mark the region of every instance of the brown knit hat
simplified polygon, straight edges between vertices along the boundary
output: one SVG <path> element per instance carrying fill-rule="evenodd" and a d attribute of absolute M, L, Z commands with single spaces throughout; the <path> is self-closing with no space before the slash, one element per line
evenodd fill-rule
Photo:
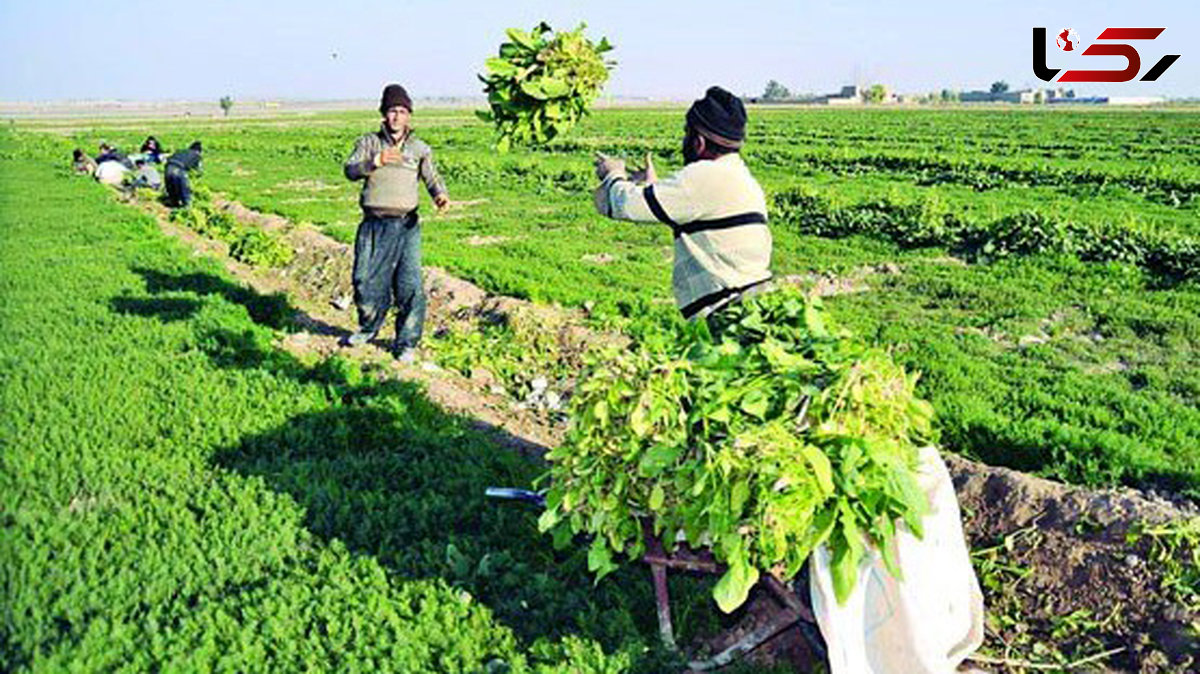
<path fill-rule="evenodd" d="M 405 108 L 411 113 L 413 108 L 411 99 L 405 89 L 401 85 L 392 83 L 386 86 L 383 91 L 380 106 L 380 113 L 384 115 L 389 108 L 397 106 L 401 106 Z"/>

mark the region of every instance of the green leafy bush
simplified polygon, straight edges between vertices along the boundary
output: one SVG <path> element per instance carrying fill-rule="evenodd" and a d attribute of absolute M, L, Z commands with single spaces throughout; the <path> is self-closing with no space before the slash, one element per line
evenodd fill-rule
<path fill-rule="evenodd" d="M 570 32 L 556 32 L 543 21 L 529 33 L 512 27 L 506 31 L 510 41 L 500 44 L 499 55 L 486 61 L 487 76 L 479 75 L 485 85 L 490 111 L 476 113 L 485 121 L 494 123 L 498 134 L 497 149 L 504 152 L 513 144 L 544 144 L 575 125 L 585 115 L 607 80 L 612 63 L 604 60 L 603 54 L 613 49 L 604 37 L 596 44 L 584 36 L 585 23 Z"/>
<path fill-rule="evenodd" d="M 840 601 L 850 595 L 867 543 L 881 548 L 893 573 L 897 571 L 886 544 L 895 535 L 897 518 L 919 535 L 926 501 L 914 478 L 919 446 L 933 441 L 931 406 L 912 394 L 918 376 L 906 373 L 888 353 L 831 330 L 818 302 L 791 288 L 753 298 L 730 310 L 718 340 L 702 324 L 647 338 L 638 348 L 598 356 L 576 392 L 571 411 L 574 426 L 565 442 L 550 453 L 548 506 L 538 525 L 562 543 L 580 532 L 593 535 L 588 566 L 601 577 L 615 569 L 614 552 L 636 558 L 644 552 L 643 522 L 671 549 L 681 535 L 692 546 L 708 546 L 728 568 L 712 592 L 719 606 L 729 612 L 743 603 L 762 569 L 787 579 L 795 575 L 816 545 L 828 545 L 832 553 L 835 590 Z"/>
<path fill-rule="evenodd" d="M 968 220 L 939 209 L 936 204 L 896 203 L 883 199 L 837 208 L 821 197 L 801 189 L 781 192 L 773 197 L 778 219 L 800 233 L 835 238 L 864 235 L 887 239 L 907 248 L 944 246 L 975 261 L 989 261 L 1012 256 L 1044 254 L 1066 254 L 1090 262 L 1122 262 L 1137 265 L 1152 273 L 1177 281 L 1200 278 L 1200 242 L 1193 237 L 1144 232 L 1112 224 L 1083 223 L 1059 220 L 1033 210 L 1011 214 L 990 222 Z"/>
<path fill-rule="evenodd" d="M 243 228 L 234 238 L 230 246 L 230 255 L 236 259 L 245 263 L 257 266 L 280 267 L 285 266 L 293 260 L 294 251 L 278 237 L 259 229 Z"/>
<path fill-rule="evenodd" d="M 228 243 L 230 255 L 235 259 L 244 263 L 256 266 L 281 267 L 291 263 L 295 251 L 277 234 L 242 225 L 230 214 L 214 207 L 207 201 L 198 200 L 189 207 L 172 211 L 170 219 L 187 227 L 204 236 Z"/>

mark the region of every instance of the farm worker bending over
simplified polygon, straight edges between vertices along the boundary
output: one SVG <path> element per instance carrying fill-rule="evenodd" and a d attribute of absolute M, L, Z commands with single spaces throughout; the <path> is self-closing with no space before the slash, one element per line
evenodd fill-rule
<path fill-rule="evenodd" d="M 191 193 L 188 172 L 200 168 L 201 162 L 202 145 L 200 141 L 194 141 L 187 150 L 174 153 L 166 161 L 165 182 L 169 205 L 176 207 L 186 207 L 190 205 L 191 199 Z"/>
<path fill-rule="evenodd" d="M 421 337 L 425 313 L 425 304 L 420 265 L 420 230 L 418 216 L 418 180 L 422 181 L 439 212 L 449 204 L 447 190 L 435 167 L 430 147 L 412 135 L 410 124 L 412 102 L 405 89 L 396 83 L 384 88 L 379 110 L 383 118 L 379 131 L 360 136 L 343 168 L 347 179 L 365 181 L 359 199 L 364 216 L 356 235 L 353 274 L 354 299 L 358 310 L 359 331 L 347 337 L 343 344 L 353 346 L 369 342 L 380 330 L 393 303 L 397 306 L 396 333 L 393 351 L 402 362 L 415 361 L 415 349 Z"/>
<path fill-rule="evenodd" d="M 73 150 L 73 169 L 74 173 L 79 174 L 93 175 L 98 165 L 96 161 L 90 157 L 86 155 L 82 149 L 78 148 Z"/>
<path fill-rule="evenodd" d="M 99 154 L 95 157 L 96 164 L 102 164 L 107 161 L 115 161 L 120 163 L 127 169 L 133 169 L 133 164 L 126 154 L 105 141 L 99 144 Z"/>
<path fill-rule="evenodd" d="M 686 319 L 707 317 L 738 299 L 768 288 L 772 239 L 767 223 L 765 195 L 738 153 L 744 143 L 747 114 L 741 101 L 727 90 L 713 86 L 687 110 L 683 146 L 684 168 L 668 179 L 657 182 L 649 155 L 644 176 L 644 185 L 634 181 L 627 172 L 624 161 L 599 154 L 595 168 L 601 183 L 596 193 L 596 207 L 601 214 L 616 219 L 662 223 L 672 228 L 674 238 L 673 290 L 677 305 Z"/>
<path fill-rule="evenodd" d="M 160 175 L 156 169 L 147 160 L 140 157 L 135 162 L 136 170 L 134 174 L 131 186 L 135 188 L 142 187 L 157 190 L 161 189 L 162 185 L 162 180 Z"/>

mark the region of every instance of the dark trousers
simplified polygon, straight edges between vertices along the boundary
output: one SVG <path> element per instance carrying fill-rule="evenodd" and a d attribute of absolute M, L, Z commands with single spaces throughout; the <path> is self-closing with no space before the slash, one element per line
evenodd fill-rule
<path fill-rule="evenodd" d="M 420 231 L 418 215 L 415 211 L 406 216 L 393 218 L 375 218 L 367 215 L 358 228 L 355 244 L 355 257 L 352 277 L 360 330 L 374 335 L 380 330 L 393 303 L 398 308 L 395 348 L 400 349 L 415 347 L 421 338 L 426 308 L 426 301 L 423 290 L 420 261 Z"/>
<path fill-rule="evenodd" d="M 191 199 L 191 193 L 187 170 L 169 163 L 166 169 L 165 182 L 169 205 L 177 207 L 186 207 L 190 205 Z"/>

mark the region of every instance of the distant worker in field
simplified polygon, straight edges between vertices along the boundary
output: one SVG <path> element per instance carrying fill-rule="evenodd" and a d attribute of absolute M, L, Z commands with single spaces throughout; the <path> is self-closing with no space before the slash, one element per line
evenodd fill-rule
<path fill-rule="evenodd" d="M 360 136 L 344 166 L 345 176 L 351 181 L 365 180 L 360 197 L 363 219 L 357 230 L 352 280 L 360 330 L 347 337 L 343 344 L 351 346 L 367 343 L 378 334 L 393 303 L 398 309 L 394 353 L 402 362 L 413 362 L 422 333 L 426 307 L 420 264 L 420 231 L 418 215 L 418 181 L 422 181 L 439 212 L 449 204 L 447 190 L 436 169 L 430 147 L 413 135 L 410 126 L 412 103 L 407 91 L 399 84 L 388 84 L 383 91 L 379 110 L 383 118 L 379 131 Z"/>
<path fill-rule="evenodd" d="M 171 154 L 166 161 L 165 180 L 168 202 L 171 207 L 189 207 L 191 200 L 191 189 L 188 175 L 190 171 L 199 169 L 201 165 L 202 145 L 200 141 L 194 141 L 187 149 Z"/>
<path fill-rule="evenodd" d="M 135 171 L 130 184 L 132 188 L 146 188 L 156 190 L 162 189 L 162 180 L 161 176 L 148 159 L 139 157 L 135 162 Z"/>
<path fill-rule="evenodd" d="M 106 142 L 99 143 L 99 153 L 95 158 L 95 162 L 99 165 L 109 161 L 115 161 L 119 163 L 127 169 L 133 169 L 133 164 L 126 154 L 114 146 Z"/>
<path fill-rule="evenodd" d="M 73 171 L 77 174 L 85 174 L 90 176 L 94 174 L 97 167 L 97 162 L 89 156 L 80 148 L 73 149 Z"/>
<path fill-rule="evenodd" d="M 682 150 L 685 166 L 672 177 L 658 182 L 649 154 L 645 173 L 629 175 L 623 160 L 597 155 L 596 172 L 601 182 L 595 193 L 595 206 L 602 215 L 616 219 L 643 222 L 658 221 L 670 227 L 674 235 L 674 262 L 672 280 L 675 300 L 685 319 L 709 318 L 734 301 L 769 288 L 772 239 L 767 223 L 765 195 L 738 153 L 745 140 L 746 111 L 739 98 L 715 85 L 687 111 Z"/>
<path fill-rule="evenodd" d="M 123 185 L 126 177 L 130 170 L 124 162 L 110 157 L 97 162 L 95 169 L 91 174 L 95 179 L 102 184 L 118 187 Z"/>
<path fill-rule="evenodd" d="M 140 149 L 141 156 L 148 162 L 153 163 L 162 163 L 162 156 L 165 152 L 156 137 L 151 135 L 147 137 Z"/>

